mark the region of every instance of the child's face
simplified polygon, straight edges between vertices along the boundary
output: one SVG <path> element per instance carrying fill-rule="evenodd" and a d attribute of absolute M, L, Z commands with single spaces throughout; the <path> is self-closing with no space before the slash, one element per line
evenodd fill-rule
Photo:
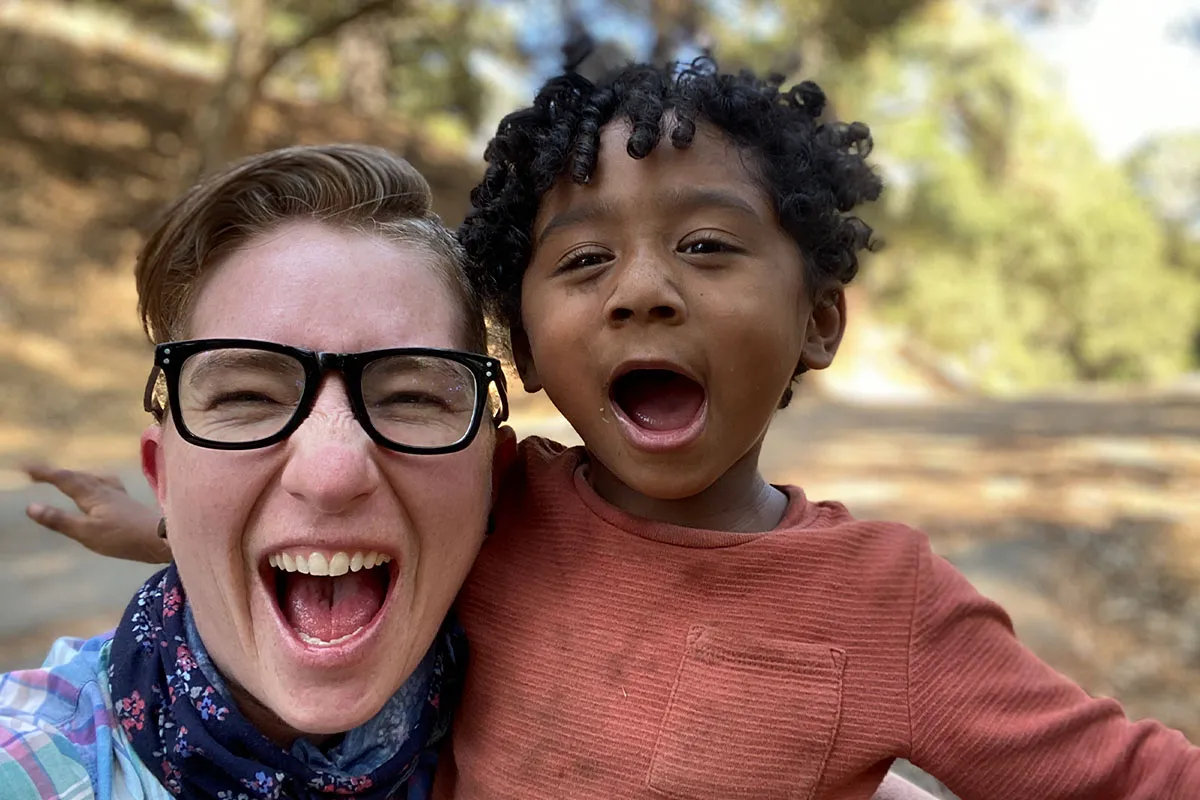
<path fill-rule="evenodd" d="M 562 180 L 544 196 L 533 229 L 534 248 L 522 285 L 523 332 L 514 337 L 515 354 L 528 390 L 543 389 L 581 436 L 599 466 L 636 493 L 660 500 L 690 498 L 710 488 L 738 462 L 754 461 L 748 475 L 756 477 L 757 450 L 799 361 L 814 369 L 828 366 L 840 340 L 845 318 L 839 293 L 832 303 L 810 302 L 798 245 L 779 227 L 769 199 L 744 164 L 744 156 L 714 129 L 700 125 L 692 145 L 677 150 L 664 140 L 645 160 L 626 155 L 627 126 L 613 122 L 602 131 L 598 165 L 587 186 Z"/>

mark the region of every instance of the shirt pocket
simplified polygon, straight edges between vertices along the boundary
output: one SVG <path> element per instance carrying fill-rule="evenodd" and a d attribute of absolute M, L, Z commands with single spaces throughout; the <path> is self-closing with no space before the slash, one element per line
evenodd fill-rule
<path fill-rule="evenodd" d="M 808 800 L 815 795 L 840 721 L 843 670 L 847 656 L 839 647 L 806 642 L 755 637 L 702 625 L 690 627 L 686 648 L 654 750 L 648 778 L 648 787 L 662 796 L 679 800 L 707 798 L 754 798 L 758 800 Z"/>

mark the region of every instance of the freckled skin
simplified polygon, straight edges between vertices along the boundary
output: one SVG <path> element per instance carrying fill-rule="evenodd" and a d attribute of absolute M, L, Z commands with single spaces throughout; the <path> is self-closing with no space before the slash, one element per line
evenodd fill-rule
<path fill-rule="evenodd" d="M 340 375 L 326 377 L 309 418 L 287 441 L 264 449 L 234 452 L 198 448 L 180 439 L 173 425 L 153 426 L 142 436 L 147 474 L 168 519 L 172 548 L 203 641 L 249 718 L 267 734 L 285 741 L 299 734 L 338 733 L 364 723 L 397 690 L 427 650 L 481 545 L 490 498 L 493 431 L 485 425 L 467 450 L 440 456 L 401 455 L 374 445 L 354 419 Z M 203 282 L 189 323 L 188 338 L 233 337 L 266 340 L 323 351 L 350 352 L 402 346 L 463 348 L 459 307 L 430 258 L 419 249 L 313 223 L 294 223 L 256 240 L 229 257 Z M 271 597 L 258 571 L 269 553 L 298 542 L 314 545 L 333 535 L 386 541 L 401 567 L 393 605 L 363 657 L 334 669 L 316 668 L 291 657 L 281 643 Z"/>

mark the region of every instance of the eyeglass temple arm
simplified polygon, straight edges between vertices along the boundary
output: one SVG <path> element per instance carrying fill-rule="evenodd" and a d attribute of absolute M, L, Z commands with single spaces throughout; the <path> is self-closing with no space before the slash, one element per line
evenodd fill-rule
<path fill-rule="evenodd" d="M 504 422 L 508 419 L 509 411 L 507 395 L 507 384 L 506 377 L 502 368 L 497 367 L 495 379 L 500 399 L 500 408 L 493 417 L 494 424 L 498 425 Z"/>
<path fill-rule="evenodd" d="M 159 375 L 161 374 L 161 367 L 155 365 L 149 374 L 144 393 L 143 402 L 143 406 L 145 411 L 155 416 L 156 419 L 161 419 L 165 409 L 156 406 L 154 402 L 155 398 L 155 389 Z"/>

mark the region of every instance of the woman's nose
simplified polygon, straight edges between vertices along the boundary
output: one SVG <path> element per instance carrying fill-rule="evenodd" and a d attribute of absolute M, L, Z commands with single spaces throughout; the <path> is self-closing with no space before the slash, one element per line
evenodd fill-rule
<path fill-rule="evenodd" d="M 668 269 L 651 258 L 641 258 L 614 274 L 615 285 L 607 301 L 604 313 L 609 324 L 616 325 L 661 322 L 672 324 L 682 324 L 687 318 L 686 304 Z"/>
<path fill-rule="evenodd" d="M 288 459 L 281 477 L 282 486 L 289 494 L 307 504 L 319 513 L 334 515 L 347 512 L 370 497 L 380 486 L 382 479 L 375 457 L 377 449 L 353 414 L 344 386 L 340 380 L 330 377 L 320 389 L 310 414 L 288 440 Z"/>

